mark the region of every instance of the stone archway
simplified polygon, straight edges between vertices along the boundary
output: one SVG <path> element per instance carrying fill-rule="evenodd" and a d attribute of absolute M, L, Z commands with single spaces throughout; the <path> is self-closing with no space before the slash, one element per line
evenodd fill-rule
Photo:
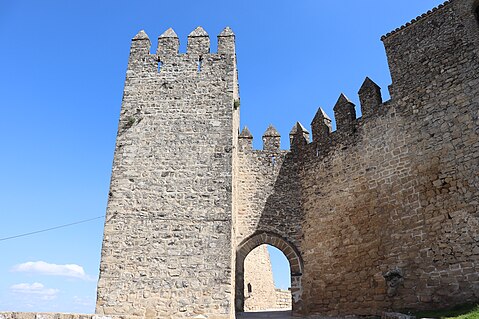
<path fill-rule="evenodd" d="M 280 236 L 272 233 L 264 232 L 259 232 L 249 237 L 241 242 L 236 251 L 235 300 L 235 307 L 237 312 L 241 312 L 244 311 L 244 262 L 246 257 L 252 250 L 261 245 L 268 244 L 277 248 L 282 251 L 288 260 L 290 267 L 291 281 L 292 309 L 293 313 L 301 313 L 302 288 L 301 283 L 301 279 L 303 272 L 303 262 L 301 256 L 295 246 Z"/>

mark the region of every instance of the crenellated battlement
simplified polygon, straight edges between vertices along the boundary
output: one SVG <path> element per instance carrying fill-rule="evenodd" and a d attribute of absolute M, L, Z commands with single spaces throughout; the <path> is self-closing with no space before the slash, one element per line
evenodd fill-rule
<path fill-rule="evenodd" d="M 210 38 L 207 32 L 200 26 L 199 26 L 189 34 L 187 40 L 187 50 L 186 54 L 210 54 Z M 158 37 L 158 44 L 156 54 L 161 57 L 166 57 L 169 55 L 175 55 L 180 54 L 179 51 L 180 42 L 177 34 L 171 27 Z M 235 35 L 230 27 L 225 27 L 221 33 L 217 36 L 218 54 L 230 54 L 235 52 L 235 48 L 234 43 Z M 148 36 L 144 30 L 141 30 L 132 40 L 132 47 L 146 49 L 151 50 L 151 42 Z"/>
<path fill-rule="evenodd" d="M 427 12 L 420 15 L 410 21 L 390 32 L 386 34 L 381 37 L 381 40 L 384 40 L 389 37 L 403 30 L 416 23 L 417 22 L 429 17 L 433 14 L 437 12 L 437 11 L 454 2 L 454 0 L 448 0 L 443 3 L 432 9 L 427 11 Z"/>
<path fill-rule="evenodd" d="M 324 148 L 328 145 L 339 140 L 346 141 L 350 140 L 357 130 L 358 126 L 371 119 L 384 113 L 384 105 L 381 94 L 381 88 L 373 81 L 367 76 L 358 92 L 362 114 L 361 118 L 356 118 L 356 107 L 342 92 L 340 95 L 333 109 L 336 123 L 336 130 L 332 131 L 332 120 L 320 106 L 311 123 L 312 140 L 311 142 L 309 131 L 299 122 L 294 124 L 289 134 L 290 148 L 291 152 L 297 152 L 301 150 L 305 150 L 308 144 L 313 144 Z M 270 124 L 263 136 L 263 150 L 267 152 L 274 152 L 280 150 L 280 133 Z M 244 151 L 252 150 L 252 144 L 253 136 L 246 126 L 239 136 L 241 146 L 239 150 Z"/>
<path fill-rule="evenodd" d="M 179 53 L 180 41 L 175 31 L 171 27 L 158 37 L 158 44 L 155 53 L 151 53 L 151 42 L 145 31 L 141 30 L 132 40 L 128 68 L 130 72 L 129 75 L 138 72 L 160 73 L 165 70 L 176 72 L 181 69 L 182 72 L 199 73 L 210 67 L 216 61 L 221 60 L 225 60 L 234 62 L 235 50 L 235 35 L 231 29 L 227 26 L 217 37 L 217 45 L 218 49 L 216 53 L 211 53 L 210 48 L 210 38 L 207 32 L 200 25 L 188 35 L 187 42 L 187 49 L 185 53 Z"/>
<path fill-rule="evenodd" d="M 479 3 L 475 0 L 449 0 L 381 37 L 385 47 L 393 84 L 389 85 L 390 101 L 383 102 L 381 88 L 367 76 L 358 91 L 362 116 L 357 118 L 355 105 L 342 93 L 333 108 L 336 130 L 332 130 L 330 117 L 320 107 L 311 122 L 312 142 L 306 134 L 294 144 L 294 135 L 290 135 L 290 151 L 297 151 L 299 145 L 308 145 L 298 149 L 309 150 L 316 154 L 325 153 L 332 145 L 353 143 L 357 139 L 369 134 L 377 128 L 367 124 L 387 115 L 392 104 L 398 113 L 405 115 L 418 114 L 422 104 L 434 98 L 441 104 L 442 87 L 444 83 L 451 85 L 453 78 L 451 74 L 460 72 L 465 73 L 470 72 L 476 60 L 464 56 L 468 51 L 479 50 L 479 41 L 477 35 L 479 28 Z M 266 151 L 271 151 L 266 147 L 262 148 Z M 295 123 L 293 130 L 297 127 Z"/>
<path fill-rule="evenodd" d="M 205 74 L 210 74 L 217 73 L 218 69 L 231 69 L 235 68 L 236 61 L 235 52 L 235 35 L 231 29 L 227 26 L 218 36 L 218 49 L 216 53 L 212 53 L 210 49 L 210 38 L 207 32 L 201 27 L 198 27 L 188 35 L 186 53 L 180 53 L 180 40 L 174 30 L 171 27 L 158 37 L 158 43 L 155 53 L 151 52 L 151 43 L 150 39 L 144 30 L 141 30 L 132 40 L 128 65 L 127 79 L 141 77 L 145 74 L 156 77 L 171 79 L 174 77 L 188 75 L 200 78 Z M 226 63 L 230 67 L 225 67 Z"/>

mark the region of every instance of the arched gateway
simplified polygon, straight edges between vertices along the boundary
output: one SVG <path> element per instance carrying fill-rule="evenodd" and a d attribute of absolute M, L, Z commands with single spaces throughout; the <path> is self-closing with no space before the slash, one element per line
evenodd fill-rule
<path fill-rule="evenodd" d="M 273 246 L 281 250 L 289 261 L 291 278 L 292 309 L 294 314 L 301 311 L 301 298 L 302 292 L 301 279 L 303 272 L 303 262 L 298 250 L 289 242 L 280 236 L 272 233 L 263 232 L 259 232 L 243 240 L 236 250 L 236 268 L 235 301 L 236 311 L 240 312 L 244 311 L 244 262 L 246 257 L 252 250 L 261 245 L 266 244 Z"/>

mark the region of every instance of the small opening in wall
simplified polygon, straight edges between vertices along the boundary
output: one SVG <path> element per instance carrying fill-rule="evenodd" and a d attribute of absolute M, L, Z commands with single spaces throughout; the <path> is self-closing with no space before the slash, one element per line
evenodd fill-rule
<path fill-rule="evenodd" d="M 475 16 L 478 23 L 479 25 L 479 3 L 475 8 L 474 13 L 475 11 Z"/>
<path fill-rule="evenodd" d="M 158 62 L 158 66 L 157 70 L 159 74 L 161 71 L 161 67 L 162 69 L 163 62 L 159 61 Z"/>
<path fill-rule="evenodd" d="M 203 60 L 202 56 L 200 56 L 197 63 L 197 71 L 198 73 L 201 72 L 202 64 Z"/>

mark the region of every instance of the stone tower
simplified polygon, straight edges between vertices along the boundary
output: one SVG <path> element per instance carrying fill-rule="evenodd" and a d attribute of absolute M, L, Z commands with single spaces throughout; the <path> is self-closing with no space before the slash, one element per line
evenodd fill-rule
<path fill-rule="evenodd" d="M 150 40 L 145 32 L 140 31 L 132 40 L 121 110 L 111 181 L 103 242 L 96 312 L 107 315 L 117 314 L 149 318 L 205 318 L 230 318 L 233 312 L 233 235 L 233 182 L 238 133 L 239 102 L 235 50 L 235 36 L 228 27 L 218 37 L 218 53 L 210 53 L 210 38 L 200 26 L 188 36 L 187 53 L 179 53 L 179 39 L 173 30 L 169 29 L 159 37 L 156 53 L 150 53 Z"/>
<path fill-rule="evenodd" d="M 251 311 L 277 310 L 281 309 L 286 310 L 291 310 L 291 292 L 286 289 L 276 288 L 273 276 L 273 272 L 270 255 L 268 250 L 267 245 L 260 245 L 251 251 L 245 260 L 244 267 L 244 280 L 245 284 L 244 299 L 244 311 Z"/>

